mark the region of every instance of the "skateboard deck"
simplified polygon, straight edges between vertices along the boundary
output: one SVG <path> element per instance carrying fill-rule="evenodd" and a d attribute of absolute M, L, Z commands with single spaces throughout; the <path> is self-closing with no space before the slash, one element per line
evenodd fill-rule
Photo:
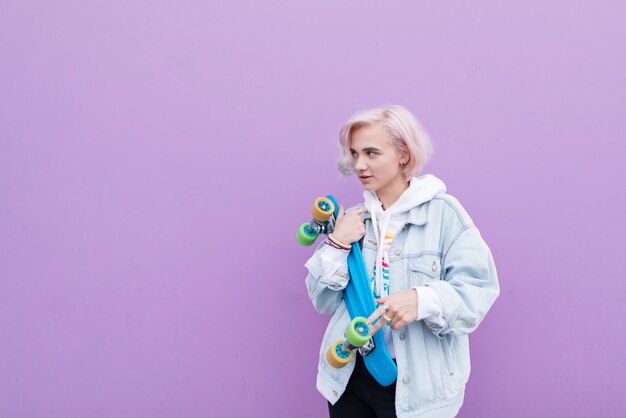
<path fill-rule="evenodd" d="M 350 275 L 350 280 L 344 291 L 344 301 L 346 305 L 351 319 L 359 316 L 368 317 L 377 307 L 373 297 L 367 272 L 359 243 L 354 243 L 348 257 L 348 268 Z M 389 386 L 397 379 L 397 367 L 386 348 L 382 332 L 377 332 L 373 336 L 374 347 L 363 357 L 366 366 L 368 370 L 379 383 L 384 386 Z M 334 218 L 337 219 L 339 204 L 331 194 L 327 196 L 335 205 Z"/>
<path fill-rule="evenodd" d="M 342 367 L 350 361 L 353 348 L 358 348 L 371 375 L 383 386 L 390 386 L 397 379 L 397 366 L 386 349 L 383 332 L 377 332 L 370 338 L 365 320 L 377 307 L 371 291 L 369 281 L 360 246 L 358 242 L 353 244 L 347 258 L 348 268 L 350 279 L 344 291 L 344 301 L 352 322 L 346 331 L 346 342 L 336 341 L 327 353 L 327 359 L 332 367 Z M 334 230 L 334 223 L 337 218 L 339 210 L 339 204 L 331 194 L 323 198 L 317 198 L 312 210 L 314 220 L 301 226 L 296 236 L 298 241 L 304 245 L 311 245 L 321 233 L 328 234 Z M 342 345 L 351 349 L 343 350 Z"/>

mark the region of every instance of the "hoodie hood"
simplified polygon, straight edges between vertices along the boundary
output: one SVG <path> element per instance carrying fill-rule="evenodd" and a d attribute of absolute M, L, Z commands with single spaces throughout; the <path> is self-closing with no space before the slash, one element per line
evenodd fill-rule
<path fill-rule="evenodd" d="M 398 200 L 385 210 L 382 209 L 382 204 L 375 192 L 365 191 L 363 194 L 365 206 L 372 215 L 377 214 L 381 214 L 384 216 L 408 212 L 413 208 L 432 199 L 438 192 L 446 192 L 446 186 L 441 180 L 433 175 L 428 174 L 418 177 L 411 178 L 409 188 L 405 190 Z"/>
<path fill-rule="evenodd" d="M 446 186 L 442 181 L 433 175 L 428 174 L 422 176 L 411 178 L 409 188 L 405 190 L 398 200 L 385 210 L 383 210 L 380 200 L 375 192 L 365 191 L 363 194 L 365 200 L 364 204 L 370 214 L 378 246 L 378 251 L 376 259 L 376 278 L 377 294 L 383 296 L 382 266 L 383 256 L 383 246 L 386 234 L 390 230 L 395 233 L 399 227 L 403 224 L 407 217 L 410 210 L 419 205 L 429 201 L 437 194 L 441 192 L 446 192 Z"/>

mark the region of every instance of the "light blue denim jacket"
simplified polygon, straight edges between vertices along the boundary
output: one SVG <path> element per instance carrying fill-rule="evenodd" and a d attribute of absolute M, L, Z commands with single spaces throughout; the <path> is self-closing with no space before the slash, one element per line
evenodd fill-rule
<path fill-rule="evenodd" d="M 468 214 L 454 197 L 440 192 L 433 199 L 410 210 L 406 223 L 394 237 L 390 251 L 390 294 L 417 286 L 430 286 L 440 299 L 445 325 L 439 326 L 423 321 L 417 321 L 399 330 L 392 332 L 398 370 L 396 390 L 396 412 L 398 417 L 434 417 L 449 418 L 456 415 L 463 402 L 464 388 L 470 373 L 468 334 L 476 329 L 500 293 L 495 265 L 490 251 Z M 342 369 L 335 369 L 326 362 L 325 353 L 334 341 L 341 339 L 350 321 L 341 291 L 346 287 L 349 277 L 346 263 L 331 271 L 322 265 L 321 251 L 335 250 L 322 243 L 305 265 L 309 272 L 306 283 L 310 299 L 318 312 L 332 314 L 320 348 L 317 381 L 317 388 L 324 397 L 334 404 L 343 393 L 354 367 L 354 360 Z M 369 215 L 365 214 L 366 234 L 363 241 L 363 256 L 370 278 L 374 267 L 377 245 Z"/>

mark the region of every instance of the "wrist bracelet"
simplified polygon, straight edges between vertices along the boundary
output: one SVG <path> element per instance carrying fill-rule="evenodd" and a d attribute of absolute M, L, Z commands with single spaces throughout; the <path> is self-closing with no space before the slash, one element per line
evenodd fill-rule
<path fill-rule="evenodd" d="M 334 237 L 332 233 L 327 236 L 329 240 L 338 246 L 346 250 L 350 250 L 351 249 L 351 245 L 348 245 L 341 242 Z"/>
<path fill-rule="evenodd" d="M 347 249 L 339 246 L 332 242 L 331 240 L 327 239 L 325 240 L 325 244 L 326 244 L 336 249 L 343 251 L 348 251 Z"/>

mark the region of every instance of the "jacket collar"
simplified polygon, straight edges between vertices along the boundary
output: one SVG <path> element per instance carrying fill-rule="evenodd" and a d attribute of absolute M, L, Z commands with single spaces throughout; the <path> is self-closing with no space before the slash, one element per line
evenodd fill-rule
<path fill-rule="evenodd" d="M 428 217 L 428 205 L 422 204 L 410 210 L 408 215 L 407 222 L 416 225 L 423 225 L 427 223 Z"/>

